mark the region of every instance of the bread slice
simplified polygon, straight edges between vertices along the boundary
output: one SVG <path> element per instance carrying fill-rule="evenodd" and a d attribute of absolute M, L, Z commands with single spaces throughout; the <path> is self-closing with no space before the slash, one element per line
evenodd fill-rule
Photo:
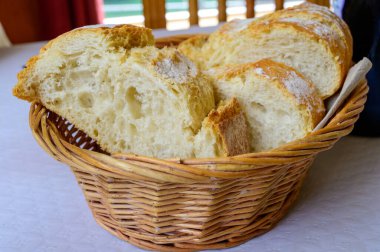
<path fill-rule="evenodd" d="M 319 23 L 325 26 L 332 28 L 331 32 L 335 33 L 335 36 L 339 38 L 338 42 L 340 43 L 339 47 L 344 48 L 346 67 L 345 72 L 350 68 L 353 51 L 353 43 L 351 34 L 349 29 L 346 23 L 335 14 L 326 7 L 306 2 L 299 5 L 294 6 L 286 9 L 277 11 L 267 15 L 261 17 L 255 20 L 256 23 L 260 23 L 265 25 L 265 23 L 271 20 L 281 20 L 297 22 L 314 22 Z"/>
<path fill-rule="evenodd" d="M 158 49 L 152 46 L 154 42 L 151 30 L 127 25 L 110 28 L 92 28 L 75 30 L 65 34 L 50 42 L 41 51 L 39 55 L 32 58 L 18 76 L 19 80 L 13 91 L 14 95 L 22 99 L 40 102 L 50 110 L 64 117 L 99 143 L 102 148 L 110 153 L 123 152 L 165 158 L 181 157 L 185 158 L 194 157 L 199 153 L 203 153 L 207 156 L 243 154 L 248 151 L 242 144 L 247 140 L 243 130 L 239 135 L 234 135 L 234 127 L 243 129 L 246 124 L 236 125 L 244 122 L 236 101 L 218 109 L 221 114 L 220 127 L 216 128 L 211 124 L 204 123 L 204 130 L 211 126 L 218 130 L 212 131 L 210 137 L 216 140 L 215 144 L 221 148 L 216 152 L 205 153 L 196 149 L 198 145 L 194 144 L 195 135 L 199 132 L 204 119 L 215 104 L 212 84 L 190 60 L 173 48 Z M 207 148 L 208 141 L 198 134 L 197 141 L 202 143 L 202 148 Z M 210 123 L 214 121 L 214 111 L 208 116 Z M 231 136 L 236 137 L 232 142 Z"/>
<path fill-rule="evenodd" d="M 323 16 L 325 20 L 334 20 L 330 23 L 332 27 L 332 28 L 338 32 L 339 33 L 343 32 L 345 38 L 341 38 L 346 41 L 349 51 L 352 51 L 353 47 L 353 41 L 349 26 L 344 22 L 344 20 L 339 17 L 327 7 L 316 4 L 314 4 L 309 2 L 305 2 L 303 3 L 287 9 L 290 11 L 307 11 L 311 16 L 318 15 Z"/>
<path fill-rule="evenodd" d="M 104 150 L 112 153 L 119 152 L 131 152 L 138 154 L 164 158 L 169 157 L 194 157 L 193 143 L 195 134 L 199 131 L 202 121 L 215 104 L 212 86 L 192 62 L 173 48 L 158 49 L 152 46 L 153 38 L 149 29 L 127 26 L 120 26 L 112 29 L 103 28 L 81 29 L 64 34 L 51 42 L 41 50 L 40 54 L 29 61 L 26 68 L 19 75 L 19 81 L 14 90 L 14 96 L 31 101 L 39 101 L 49 109 L 66 118 L 98 142 Z"/>
<path fill-rule="evenodd" d="M 271 149 L 294 140 L 301 138 L 313 130 L 313 129 L 323 116 L 325 112 L 323 101 L 318 95 L 313 84 L 307 81 L 302 75 L 292 68 L 280 63 L 267 59 L 253 63 L 241 64 L 210 69 L 208 72 L 213 79 L 218 98 L 220 100 L 236 97 L 241 105 L 248 121 L 250 132 L 250 144 L 253 151 L 261 151 Z"/>
<path fill-rule="evenodd" d="M 122 25 L 111 28 L 87 28 L 77 29 L 64 34 L 48 42 L 45 46 L 41 48 L 39 55 L 30 58 L 26 64 L 26 68 L 18 74 L 18 82 L 13 90 L 13 94 L 22 99 L 30 101 L 39 100 L 38 87 L 41 81 L 37 77 L 46 78 L 53 86 L 55 81 L 57 86 L 61 85 L 58 81 L 62 76 L 61 74 L 66 71 L 78 67 L 84 67 L 87 63 L 90 68 L 94 68 L 103 62 L 101 57 L 107 54 L 112 55 L 114 54 L 118 56 L 123 55 L 125 59 L 129 53 L 131 48 L 150 46 L 154 46 L 154 38 L 150 29 L 142 28 L 129 25 Z M 77 56 L 80 61 L 68 60 L 70 58 L 75 58 Z M 79 77 L 80 73 L 75 75 Z M 82 51 L 86 48 L 85 52 Z"/>
<path fill-rule="evenodd" d="M 194 143 L 195 147 L 195 156 L 200 158 L 213 157 L 224 157 L 247 153 L 250 152 L 250 148 L 249 131 L 246 119 L 241 107 L 236 98 L 233 98 L 227 101 L 221 101 L 217 109 L 212 110 L 203 121 L 201 130 L 195 137 Z"/>
<path fill-rule="evenodd" d="M 349 37 L 346 42 L 342 41 L 342 35 L 336 31 L 339 24 L 332 19 L 326 19 L 316 15 L 311 15 L 303 14 L 293 17 L 278 18 L 274 16 L 262 21 L 250 19 L 244 20 L 236 20 L 227 23 L 211 34 L 207 40 L 200 37 L 182 43 L 178 48 L 193 60 L 198 62 L 205 68 L 210 68 L 228 64 L 233 64 L 253 62 L 262 59 L 269 58 L 293 67 L 315 84 L 319 94 L 324 99 L 335 93 L 341 86 L 351 60 L 352 50 L 349 45 Z M 330 24 L 332 23 L 337 24 L 334 29 Z M 196 53 L 187 53 L 195 50 Z"/>

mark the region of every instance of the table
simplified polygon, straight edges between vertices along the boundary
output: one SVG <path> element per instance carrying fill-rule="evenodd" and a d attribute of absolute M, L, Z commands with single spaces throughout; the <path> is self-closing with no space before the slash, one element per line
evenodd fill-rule
<path fill-rule="evenodd" d="M 143 251 L 113 236 L 96 224 L 86 203 L 84 197 L 69 168 L 48 156 L 38 145 L 33 138 L 28 125 L 29 104 L 12 96 L 11 90 L 16 81 L 16 74 L 28 58 L 36 53 L 43 44 L 42 42 L 19 45 L 0 50 L 0 175 L 0 252 L 58 251 L 77 251 L 81 252 L 106 251 L 128 251 L 132 252 Z M 242 245 L 235 248 L 223 250 L 227 252 L 260 251 L 268 252 L 287 251 L 291 252 L 342 251 L 380 251 L 380 138 L 368 138 L 348 136 L 337 143 L 334 148 L 318 156 L 305 182 L 300 199 L 292 210 L 273 230 Z M 160 30 L 154 32 L 158 37 L 168 35 L 168 31 Z M 207 32 L 213 28 L 204 29 L 194 28 L 189 32 Z"/>

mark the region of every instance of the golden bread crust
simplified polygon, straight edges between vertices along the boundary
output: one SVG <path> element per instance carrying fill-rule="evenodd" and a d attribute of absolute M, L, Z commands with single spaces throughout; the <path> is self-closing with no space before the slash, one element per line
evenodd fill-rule
<path fill-rule="evenodd" d="M 38 100 L 38 96 L 34 89 L 28 89 L 24 87 L 25 83 L 27 83 L 28 80 L 30 75 L 33 70 L 34 66 L 39 58 L 38 55 L 30 58 L 25 65 L 26 66 L 23 70 L 18 73 L 17 77 L 18 81 L 12 91 L 13 95 L 21 99 L 25 100 L 29 102 L 34 102 L 32 101 Z"/>
<path fill-rule="evenodd" d="M 80 29 L 64 34 L 50 42 L 41 50 L 39 55 L 33 57 L 27 62 L 27 67 L 18 74 L 18 82 L 13 90 L 14 96 L 31 102 L 36 101 L 42 103 L 45 107 L 70 121 L 79 129 L 85 132 L 92 138 L 98 142 L 102 149 L 111 153 L 120 152 L 131 152 L 139 154 L 160 157 L 170 157 L 174 156 L 189 157 L 193 155 L 192 137 L 200 128 L 203 120 L 215 105 L 213 90 L 211 84 L 192 62 L 174 48 L 167 48 L 159 49 L 155 48 L 151 30 L 127 25 L 114 28 L 88 28 Z M 176 104 L 164 110 L 172 110 L 176 112 L 171 118 L 182 116 L 183 120 L 179 119 L 174 129 L 184 138 L 180 147 L 173 145 L 176 140 L 173 136 L 171 148 L 162 148 L 161 152 L 157 146 L 169 138 L 157 133 L 159 144 L 152 143 L 149 148 L 144 146 L 146 138 L 132 127 L 129 119 L 137 123 L 149 115 L 141 114 L 148 100 L 140 101 L 142 92 L 150 94 L 150 90 L 163 95 L 156 98 L 162 100 L 164 95 L 168 95 L 168 104 Z M 146 86 L 139 88 L 129 77 L 135 74 L 137 80 L 146 79 Z M 130 140 L 137 139 L 137 135 L 143 144 L 136 149 L 137 144 L 132 144 Z M 143 125 L 152 125 L 157 122 L 151 123 L 148 118 Z M 162 120 L 158 115 L 152 115 L 153 119 Z M 91 105 L 87 107 L 88 98 Z M 155 103 L 151 102 L 149 106 Z"/>
<path fill-rule="evenodd" d="M 41 48 L 41 52 L 46 50 L 53 46 L 53 44 L 60 42 L 66 43 L 68 39 L 72 39 L 78 36 L 82 36 L 84 32 L 85 33 L 91 33 L 99 35 L 104 37 L 105 42 L 109 45 L 110 48 L 114 48 L 116 49 L 121 47 L 127 50 L 136 47 L 143 47 L 151 45 L 154 45 L 154 37 L 151 29 L 127 24 L 117 25 L 111 28 L 109 27 L 84 28 L 80 28 L 69 31 L 48 42 L 45 46 Z"/>
<path fill-rule="evenodd" d="M 54 46 L 58 47 L 65 44 L 76 40 L 76 38 L 80 38 L 85 34 L 97 34 L 103 37 L 105 42 L 110 49 L 117 50 L 124 47 L 125 51 L 135 47 L 143 47 L 151 45 L 154 45 L 154 38 L 150 29 L 128 25 L 119 25 L 112 28 L 105 27 L 93 28 L 82 28 L 73 30 L 63 34 L 52 40 L 42 47 L 39 54 L 29 59 L 24 69 L 17 74 L 18 81 L 13 90 L 13 95 L 21 99 L 31 102 L 40 100 L 38 93 L 34 88 L 38 88 L 36 84 L 27 85 L 27 83 L 33 74 L 36 63 L 44 53 Z"/>
<path fill-rule="evenodd" d="M 212 128 L 218 138 L 220 144 L 222 144 L 223 156 L 232 156 L 246 153 L 250 152 L 249 128 L 246 119 L 239 103 L 235 97 L 227 101 L 221 102 L 217 109 L 213 109 L 209 114 L 204 123 L 203 127 L 207 127 Z"/>
<path fill-rule="evenodd" d="M 189 55 L 195 61 L 207 68 L 220 66 L 225 64 L 249 62 L 249 56 L 244 55 L 244 51 L 249 49 L 251 43 L 254 52 L 256 43 L 259 48 L 264 50 L 263 55 L 265 55 L 265 48 L 260 48 L 262 41 L 265 41 L 267 34 L 279 31 L 294 37 L 298 39 L 303 38 L 318 47 L 320 51 L 324 53 L 329 63 L 329 80 L 331 80 L 331 84 L 317 83 L 318 89 L 323 88 L 320 94 L 324 100 L 329 97 L 339 89 L 343 83 L 344 78 L 351 64 L 352 52 L 352 37 L 346 24 L 328 9 L 307 3 L 298 6 L 273 13 L 257 19 L 238 20 L 234 20 L 223 25 L 216 31 L 211 34 L 208 39 L 192 38 L 182 43 L 183 52 Z M 267 57 L 271 57 L 276 60 L 283 62 L 279 57 L 283 57 L 285 63 L 289 55 L 284 50 L 284 54 L 278 57 L 269 53 Z M 307 73 L 300 69 L 299 70 L 307 77 L 317 82 L 317 78 L 311 73 Z M 252 62 L 262 58 L 252 57 Z M 319 71 L 323 71 L 323 66 L 321 66 Z M 196 54 L 191 52 L 195 48 Z M 240 55 L 237 57 L 232 55 Z M 296 67 L 297 64 L 291 66 Z"/>
<path fill-rule="evenodd" d="M 296 9 L 300 9 L 304 10 L 309 12 L 307 13 L 317 13 L 317 12 L 321 14 L 329 17 L 337 23 L 342 29 L 344 33 L 349 46 L 349 50 L 352 51 L 353 46 L 353 42 L 352 35 L 348 26 L 344 21 L 326 7 L 315 4 L 313 4 L 309 2 L 305 2 L 301 4 L 288 9 L 291 9 L 289 10 Z"/>
<path fill-rule="evenodd" d="M 281 20 L 271 20 L 264 25 L 255 25 L 250 27 L 256 34 L 268 32 L 273 29 L 284 29 L 291 30 L 303 33 L 306 39 L 314 40 L 316 42 L 323 45 L 326 50 L 331 56 L 334 60 L 335 65 L 338 71 L 339 78 L 339 82 L 333 83 L 329 93 L 325 95 L 321 95 L 324 100 L 340 89 L 347 71 L 346 48 L 342 46 L 340 38 L 333 33 L 329 30 L 325 30 L 321 32 L 316 32 L 322 25 L 315 23 L 304 23 Z"/>
<path fill-rule="evenodd" d="M 302 20 L 290 19 L 270 18 L 271 16 L 269 18 L 262 21 L 253 21 L 246 23 L 240 23 L 239 21 L 235 21 L 224 24 L 221 28 L 211 35 L 209 41 L 214 44 L 234 40 L 236 36 L 244 37 L 257 38 L 261 37 L 261 36 L 274 30 L 285 30 L 289 32 L 295 32 L 300 33 L 307 39 L 313 40 L 317 43 L 322 44 L 325 49 L 332 57 L 339 72 L 339 79 L 343 80 L 347 70 L 347 49 L 335 32 L 333 32 L 331 28 L 319 22 L 315 21 L 306 22 Z M 334 87 L 329 94 L 322 98 L 326 98 L 336 92 L 340 87 L 341 83 L 335 83 Z M 203 51 L 203 55 L 208 52 Z"/>
<path fill-rule="evenodd" d="M 325 109 L 324 104 L 321 98 L 318 94 L 314 85 L 310 82 L 300 73 L 293 68 L 281 63 L 273 61 L 269 59 L 264 59 L 257 62 L 227 66 L 223 71 L 219 71 L 217 78 L 220 79 L 229 79 L 241 76 L 247 71 L 253 71 L 258 77 L 272 80 L 283 92 L 285 95 L 290 96 L 297 102 L 299 107 L 307 110 L 310 116 L 312 129 L 316 126 L 325 114 Z M 296 86 L 301 81 L 303 86 Z M 305 90 L 305 86 L 308 88 Z"/>
<path fill-rule="evenodd" d="M 299 18 L 299 23 L 304 23 L 306 28 L 313 31 L 319 29 L 319 25 L 330 27 L 330 32 L 332 32 L 333 36 L 327 33 L 324 37 L 330 43 L 334 46 L 333 50 L 337 50 L 341 52 L 345 66 L 344 73 L 350 68 L 351 64 L 353 49 L 352 45 L 353 43 L 350 31 L 346 23 L 332 12 L 326 7 L 321 6 L 306 2 L 302 4 L 266 15 L 255 20 L 255 24 L 265 24 L 270 21 L 292 20 L 295 21 Z M 314 21 L 314 24 L 310 23 Z"/>

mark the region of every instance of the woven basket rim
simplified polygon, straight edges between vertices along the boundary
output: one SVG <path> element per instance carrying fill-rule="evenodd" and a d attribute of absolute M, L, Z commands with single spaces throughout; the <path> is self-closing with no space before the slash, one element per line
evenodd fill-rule
<path fill-rule="evenodd" d="M 248 176 L 250 170 L 263 168 L 280 164 L 289 164 L 302 161 L 323 151 L 331 148 L 335 142 L 352 131 L 354 125 L 364 107 L 368 90 L 367 80 L 363 80 L 359 86 L 355 89 L 326 126 L 319 130 L 312 132 L 301 139 L 296 140 L 269 151 L 249 153 L 241 155 L 229 157 L 203 158 L 194 158 L 182 159 L 178 158 L 168 159 L 163 159 L 132 154 L 118 153 L 112 155 L 104 154 L 99 152 L 82 149 L 64 140 L 57 130 L 52 124 L 48 122 L 47 115 L 50 111 L 40 104 L 36 102 L 31 105 L 29 121 L 33 134 L 39 144 L 50 154 L 55 158 L 70 165 L 76 165 L 69 156 L 74 153 L 81 159 L 93 164 L 109 164 L 103 165 L 102 169 L 111 171 L 126 175 L 125 170 L 121 162 L 131 165 L 139 166 L 143 164 L 147 165 L 165 167 L 167 168 L 166 174 L 188 178 L 192 181 L 197 180 L 204 180 L 205 177 L 211 178 L 231 178 L 244 176 Z M 158 43 L 169 45 L 176 45 L 191 35 L 178 35 L 160 39 Z M 145 168 L 151 171 L 155 170 L 152 175 L 147 175 L 150 180 L 154 178 L 156 170 L 150 166 Z M 62 154 L 67 159 L 56 158 Z M 178 182 L 175 178 L 167 180 Z M 189 181 L 185 178 L 182 182 Z M 133 168 L 132 174 L 136 172 Z"/>

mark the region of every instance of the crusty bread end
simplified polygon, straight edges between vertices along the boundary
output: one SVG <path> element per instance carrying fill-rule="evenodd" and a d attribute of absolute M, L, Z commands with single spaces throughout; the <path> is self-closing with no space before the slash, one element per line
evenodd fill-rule
<path fill-rule="evenodd" d="M 139 27 L 131 25 L 119 25 L 112 28 L 105 27 L 93 28 L 81 28 L 65 33 L 50 41 L 43 47 L 41 49 L 39 55 L 32 57 L 28 60 L 24 69 L 18 73 L 18 82 L 13 89 L 13 95 L 19 98 L 30 102 L 39 100 L 37 88 L 39 84 L 31 80 L 31 76 L 38 75 L 37 70 L 35 66 L 37 61 L 51 48 L 56 49 L 57 56 L 68 54 L 82 53 L 79 51 L 86 47 L 94 47 L 99 50 L 110 51 L 122 51 L 127 52 L 132 48 L 154 45 L 154 38 L 151 29 Z M 54 57 L 52 57 L 52 67 L 53 67 L 64 62 L 54 62 Z"/>
<path fill-rule="evenodd" d="M 236 97 L 240 104 L 246 116 L 249 126 L 251 151 L 262 151 L 271 149 L 300 138 L 311 132 L 324 115 L 325 111 L 324 105 L 313 84 L 291 67 L 285 65 L 268 59 L 252 63 L 228 65 L 208 70 L 209 75 L 213 80 L 218 100 L 222 100 Z"/>
<path fill-rule="evenodd" d="M 196 157 L 231 156 L 242 154 L 250 152 L 250 147 L 249 130 L 245 116 L 237 99 L 233 98 L 227 101 L 221 101 L 217 109 L 212 110 L 203 121 L 201 131 L 196 135 L 194 143 L 195 143 L 195 151 Z"/>

